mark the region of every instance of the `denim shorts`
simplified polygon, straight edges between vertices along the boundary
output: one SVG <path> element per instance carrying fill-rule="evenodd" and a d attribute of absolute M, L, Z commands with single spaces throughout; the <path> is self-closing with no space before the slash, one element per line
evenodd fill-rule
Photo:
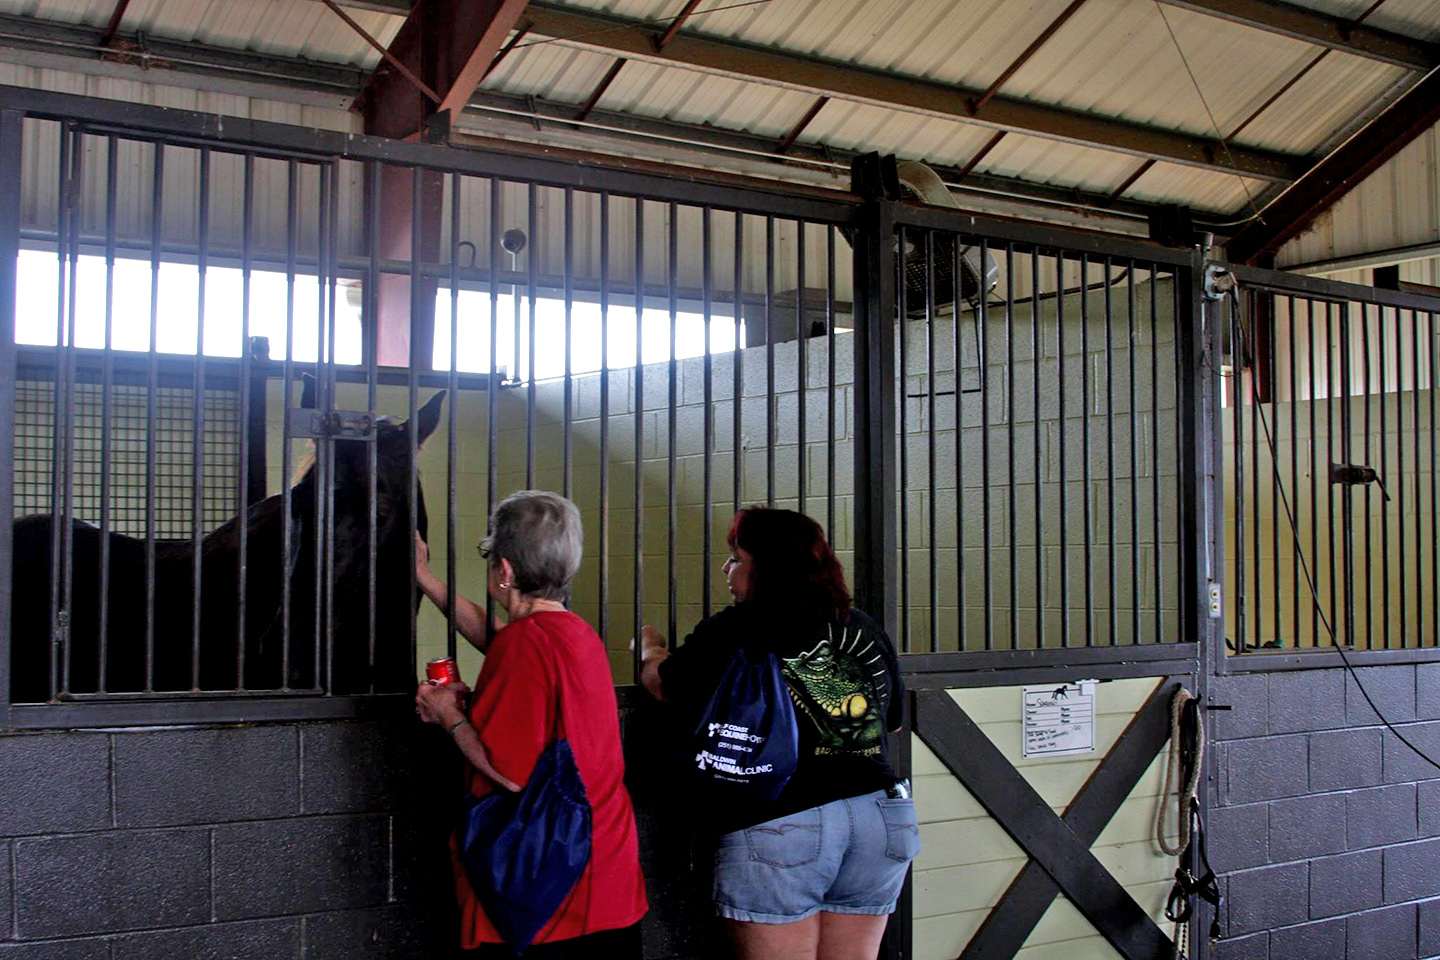
<path fill-rule="evenodd" d="M 797 922 L 822 911 L 840 914 L 886 915 L 894 911 L 909 864 L 921 847 L 913 799 L 890 798 L 884 789 L 867 795 L 838 800 L 721 836 L 715 859 L 714 896 L 720 915 L 733 920 L 776 924 Z"/>

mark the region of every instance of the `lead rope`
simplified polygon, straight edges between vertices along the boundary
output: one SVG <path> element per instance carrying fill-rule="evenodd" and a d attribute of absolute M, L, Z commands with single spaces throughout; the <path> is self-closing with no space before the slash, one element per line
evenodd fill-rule
<path fill-rule="evenodd" d="M 1197 795 L 1204 753 L 1205 741 L 1197 700 L 1189 691 L 1181 688 L 1173 695 L 1171 707 L 1171 734 L 1165 784 L 1156 819 L 1156 839 L 1165 854 L 1179 857 L 1174 883 L 1164 913 L 1176 926 L 1174 939 L 1176 960 L 1185 960 L 1189 946 L 1188 923 L 1193 913 L 1193 897 L 1198 896 L 1215 907 L 1209 932 L 1212 940 L 1219 937 L 1219 913 L 1221 901 L 1217 880 L 1208 860 Z M 1164 829 L 1164 806 L 1177 780 L 1183 780 L 1182 788 L 1176 797 L 1178 842 L 1173 848 L 1166 840 Z M 1198 879 L 1187 865 L 1193 841 L 1204 873 Z"/>
<path fill-rule="evenodd" d="M 1165 781 L 1161 802 L 1156 810 L 1155 835 L 1159 846 L 1166 855 L 1179 857 L 1189 845 L 1191 837 L 1191 820 L 1184 814 L 1190 802 L 1196 797 L 1204 751 L 1204 736 L 1196 737 L 1195 756 L 1187 781 L 1176 803 L 1177 815 L 1178 843 L 1172 847 L 1167 841 L 1164 825 L 1166 802 L 1180 774 L 1183 737 L 1181 726 L 1182 713 L 1185 705 L 1195 699 L 1187 689 L 1179 688 L 1171 699 L 1171 728 Z"/>

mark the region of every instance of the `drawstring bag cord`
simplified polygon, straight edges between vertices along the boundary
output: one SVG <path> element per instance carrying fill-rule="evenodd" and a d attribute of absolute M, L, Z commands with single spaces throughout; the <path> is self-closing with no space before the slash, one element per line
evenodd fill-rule
<path fill-rule="evenodd" d="M 1197 895 L 1214 907 L 1210 929 L 1211 940 L 1220 938 L 1219 913 L 1221 901 L 1217 880 L 1209 862 L 1197 796 L 1205 748 L 1205 739 L 1199 717 L 1198 700 L 1187 690 L 1182 688 L 1176 691 L 1171 704 L 1171 731 L 1164 789 L 1156 817 L 1155 834 L 1158 844 L 1167 855 L 1179 857 L 1180 862 L 1175 873 L 1175 882 L 1166 905 L 1166 917 L 1176 924 L 1176 958 L 1184 959 L 1188 945 L 1188 924 L 1193 912 L 1193 897 Z M 1178 782 L 1182 785 L 1176 802 L 1178 842 L 1172 846 L 1167 840 L 1164 828 L 1165 802 Z M 1193 844 L 1204 872 L 1198 879 L 1187 866 Z"/>

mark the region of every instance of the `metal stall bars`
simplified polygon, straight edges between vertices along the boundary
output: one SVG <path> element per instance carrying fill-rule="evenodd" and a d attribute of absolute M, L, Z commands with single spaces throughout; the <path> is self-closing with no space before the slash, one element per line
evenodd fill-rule
<path fill-rule="evenodd" d="M 1178 443 L 1182 429 L 1195 429 L 1198 413 L 1182 403 L 1183 338 L 1177 335 L 1179 306 L 1186 301 L 1193 253 L 1140 242 L 1092 239 L 1037 227 L 980 221 L 939 210 L 902 207 L 896 213 L 898 311 L 903 328 L 896 348 L 901 451 L 897 555 L 901 604 L 897 633 L 906 652 L 936 654 L 1164 645 L 1154 656 L 1183 658 L 1200 631 L 1192 550 L 1203 536 L 1183 493 L 1199 484 L 1199 470 Z M 925 588 L 911 591 L 922 559 L 930 571 Z M 943 525 L 937 523 L 935 503 L 953 503 Z M 949 370 L 936 365 L 948 353 Z"/>
<path fill-rule="evenodd" d="M 1396 651 L 1437 645 L 1434 615 L 1437 593 L 1435 494 L 1436 426 L 1427 409 L 1433 401 L 1434 323 L 1440 299 L 1246 267 L 1232 267 L 1243 291 L 1231 315 L 1225 448 L 1229 534 L 1236 546 L 1228 578 L 1236 603 L 1226 628 L 1230 652 L 1280 654 L 1248 663 L 1286 663 L 1285 653 L 1342 644 L 1355 649 Z M 1260 603 L 1262 590 L 1275 598 L 1273 609 Z"/>
<path fill-rule="evenodd" d="M 55 422 L 46 454 L 51 498 L 37 557 L 0 550 L 0 579 L 42 599 L 35 617 L 3 625 L 7 720 L 17 727 L 351 714 L 372 694 L 409 687 L 417 651 L 450 649 L 450 634 L 412 616 L 402 583 L 413 578 L 412 531 L 427 528 L 423 487 L 443 460 L 446 478 L 447 583 L 464 593 L 476 567 L 454 563 L 480 514 L 474 500 L 483 482 L 487 507 L 518 486 L 573 484 L 595 543 L 633 541 L 634 583 L 623 581 L 624 561 L 576 581 L 575 609 L 624 634 L 607 637 L 621 681 L 629 680 L 629 626 L 665 619 L 684 629 L 712 605 L 716 507 L 759 501 L 818 508 L 846 558 L 860 529 L 853 498 L 874 473 L 834 401 L 868 351 L 847 334 L 858 322 L 845 251 L 856 206 L 847 202 L 710 185 L 240 121 L 220 127 L 199 115 L 6 88 L 0 108 L 21 137 L 5 141 L 4 170 L 21 194 L 41 189 L 24 174 L 26 150 L 61 154 L 53 219 L 2 224 L 8 243 L 54 251 L 57 267 L 53 369 Z M 154 483 L 171 444 L 162 428 L 166 377 L 190 378 L 183 430 L 206 458 L 189 466 L 183 542 L 167 539 L 163 488 Z M 110 537 L 80 525 L 73 388 L 97 371 L 102 442 L 100 471 Z M 108 277 L 141 273 L 148 291 L 135 320 L 110 284 L 103 307 L 108 335 L 95 349 L 85 340 L 92 307 L 75 292 L 92 255 L 103 254 Z M 439 453 L 414 454 L 440 417 L 431 387 L 459 388 L 452 405 L 483 391 L 487 412 L 483 432 L 452 411 Z M 236 409 L 271 424 L 268 444 L 243 425 L 233 446 L 215 443 L 213 393 L 239 383 Z M 824 335 L 828 404 L 800 407 L 811 336 Z M 437 315 L 450 334 L 449 369 L 430 374 L 418 325 Z M 531 242 L 524 267 L 500 263 L 496 234 L 509 225 L 525 226 Z M 139 438 L 120 428 L 121 388 L 143 393 L 148 423 Z M 533 332 L 506 345 L 497 320 L 506 289 Z M 193 325 L 178 320 L 172 276 L 193 263 Z M 139 605 L 142 643 L 131 650 L 113 629 L 122 602 Z M 384 246 L 391 207 L 409 189 L 409 238 Z M 376 322 L 395 301 L 386 284 L 408 282 L 409 325 Z M 824 329 L 805 321 L 810 276 L 825 276 Z M 142 528 L 117 522 L 138 481 L 147 502 Z M 253 496 L 255 445 L 269 448 L 268 497 Z M 665 337 L 647 335 L 646 301 L 667 303 Z M 6 342 L 4 403 L 14 404 L 18 352 Z M 410 334 L 402 369 L 386 369 L 387 338 Z M 145 470 L 116 471 L 119 462 L 126 443 L 143 446 Z M 252 354 L 245 337 L 268 334 L 283 358 Z M 595 252 L 634 246 L 634 272 Z M 718 287 L 709 263 L 735 264 L 732 289 Z M 529 361 L 501 382 L 496 359 L 506 353 Z M 609 476 L 628 475 L 634 495 L 611 500 Z M 252 401 L 245 385 L 253 376 L 270 380 L 269 399 Z M 642 509 L 665 496 L 665 527 Z M 672 592 L 645 580 L 644 570 L 663 570 Z M 454 255 L 461 242 L 478 247 L 469 267 Z M 290 479 L 296 443 L 314 444 Z M 669 391 L 644 386 L 659 363 Z M 444 283 L 451 313 L 429 302 Z M 191 339 L 174 358 L 176 323 Z M 742 354 L 759 348 L 766 358 L 742 367 Z M 82 556 L 104 543 L 112 562 Z M 129 195 L 148 198 L 145 212 L 126 206 Z M 427 202 L 450 184 L 452 204 Z M 110 602 L 97 603 L 103 569 Z M 733 490 L 709 480 L 730 473 Z M 393 640 L 415 630 L 411 649 Z M 403 429 L 380 414 L 406 415 Z M 676 230 L 691 216 L 702 230 Z M 24 578 L 43 569 L 40 589 Z M 358 311 L 345 291 L 359 286 Z"/>

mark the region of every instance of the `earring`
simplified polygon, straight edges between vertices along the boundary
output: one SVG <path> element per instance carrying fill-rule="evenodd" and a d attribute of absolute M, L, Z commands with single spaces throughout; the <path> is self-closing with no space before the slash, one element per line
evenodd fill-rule
<path fill-rule="evenodd" d="M 502 581 L 497 584 L 499 589 L 509 589 L 510 585 L 508 581 Z"/>

